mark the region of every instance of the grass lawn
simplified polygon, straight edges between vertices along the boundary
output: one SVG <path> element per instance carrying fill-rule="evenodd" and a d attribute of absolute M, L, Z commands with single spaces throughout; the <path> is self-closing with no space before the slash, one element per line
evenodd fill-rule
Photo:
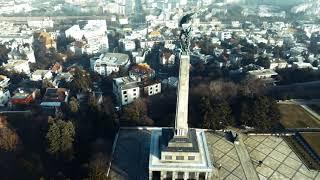
<path fill-rule="evenodd" d="M 320 129 L 320 121 L 318 120 L 298 105 L 292 104 L 278 104 L 278 108 L 279 108 L 281 114 L 281 118 L 280 121 L 283 126 L 287 128 L 300 128 L 315 127 L 319 127 Z"/>
<path fill-rule="evenodd" d="M 302 137 L 306 140 L 313 150 L 319 155 L 320 155 L 320 133 L 301 133 Z"/>

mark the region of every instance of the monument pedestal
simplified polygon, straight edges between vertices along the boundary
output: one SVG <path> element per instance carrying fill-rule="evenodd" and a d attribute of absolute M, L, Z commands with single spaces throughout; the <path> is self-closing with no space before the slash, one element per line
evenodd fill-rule
<path fill-rule="evenodd" d="M 211 179 L 214 170 L 210 157 L 208 149 L 205 135 L 204 130 L 198 129 L 191 129 L 188 131 L 194 135 L 194 143 L 197 144 L 193 147 L 168 147 L 162 150 L 161 147 L 165 146 L 163 138 L 166 138 L 168 131 L 172 131 L 175 129 L 158 129 L 152 131 L 151 138 L 149 160 L 149 180 L 158 179 L 173 179 L 171 180 L 180 179 Z"/>

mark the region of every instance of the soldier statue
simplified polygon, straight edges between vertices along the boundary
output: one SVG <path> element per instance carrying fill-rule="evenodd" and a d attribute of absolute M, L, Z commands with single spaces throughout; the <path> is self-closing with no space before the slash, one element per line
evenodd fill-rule
<path fill-rule="evenodd" d="M 179 28 L 181 29 L 180 31 L 180 35 L 179 37 L 181 45 L 181 49 L 182 53 L 189 54 L 190 52 L 190 40 L 192 28 L 191 26 L 192 21 L 192 17 L 194 13 L 190 13 L 182 17 L 181 21 L 180 19 Z"/>

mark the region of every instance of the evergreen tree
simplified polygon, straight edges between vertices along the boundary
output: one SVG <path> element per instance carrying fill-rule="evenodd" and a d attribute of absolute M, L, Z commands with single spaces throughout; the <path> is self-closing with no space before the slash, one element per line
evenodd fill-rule
<path fill-rule="evenodd" d="M 271 68 L 270 67 L 271 62 L 270 61 L 267 57 L 259 57 L 256 63 L 258 65 L 267 69 Z"/>
<path fill-rule="evenodd" d="M 211 102 L 208 98 L 205 97 L 201 99 L 201 101 L 200 106 L 202 110 L 203 123 L 202 127 L 209 129 L 213 129 L 213 130 L 225 128 L 226 126 L 233 125 L 234 123 L 233 118 L 231 113 L 231 109 L 227 101 L 223 100 L 219 100 L 219 101 L 216 100 Z"/>
<path fill-rule="evenodd" d="M 249 108 L 247 103 L 245 102 L 246 103 L 242 103 L 241 108 L 240 119 L 240 123 L 243 125 L 248 126 L 252 126 L 251 112 Z"/>
<path fill-rule="evenodd" d="M 53 155 L 58 156 L 63 155 L 63 156 L 68 158 L 72 158 L 73 148 L 74 139 L 75 135 L 75 129 L 73 124 L 69 121 L 66 122 L 60 119 L 51 119 L 48 121 L 52 121 L 46 136 L 48 144 L 48 152 Z"/>
<path fill-rule="evenodd" d="M 76 98 L 75 97 L 71 97 L 70 101 L 69 102 L 69 110 L 73 113 L 77 113 L 79 109 L 79 104 Z"/>

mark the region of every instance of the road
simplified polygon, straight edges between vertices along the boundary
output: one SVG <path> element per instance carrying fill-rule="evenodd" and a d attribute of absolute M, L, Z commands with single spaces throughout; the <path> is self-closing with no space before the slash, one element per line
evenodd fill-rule
<path fill-rule="evenodd" d="M 8 17 L 0 16 L 0 21 L 9 21 L 18 22 L 32 20 L 40 20 L 47 19 L 47 18 L 55 21 L 72 20 L 95 20 L 100 19 L 104 20 L 109 18 L 110 16 L 111 15 L 108 15 L 104 16 L 49 16 L 51 17 L 45 16 L 26 16 Z"/>
<path fill-rule="evenodd" d="M 252 161 L 246 148 L 246 145 L 244 144 L 240 133 L 238 133 L 239 139 L 239 144 L 236 144 L 234 145 L 240 160 L 242 166 L 246 177 L 249 180 L 259 180 L 259 178 L 255 169 L 252 163 Z"/>

